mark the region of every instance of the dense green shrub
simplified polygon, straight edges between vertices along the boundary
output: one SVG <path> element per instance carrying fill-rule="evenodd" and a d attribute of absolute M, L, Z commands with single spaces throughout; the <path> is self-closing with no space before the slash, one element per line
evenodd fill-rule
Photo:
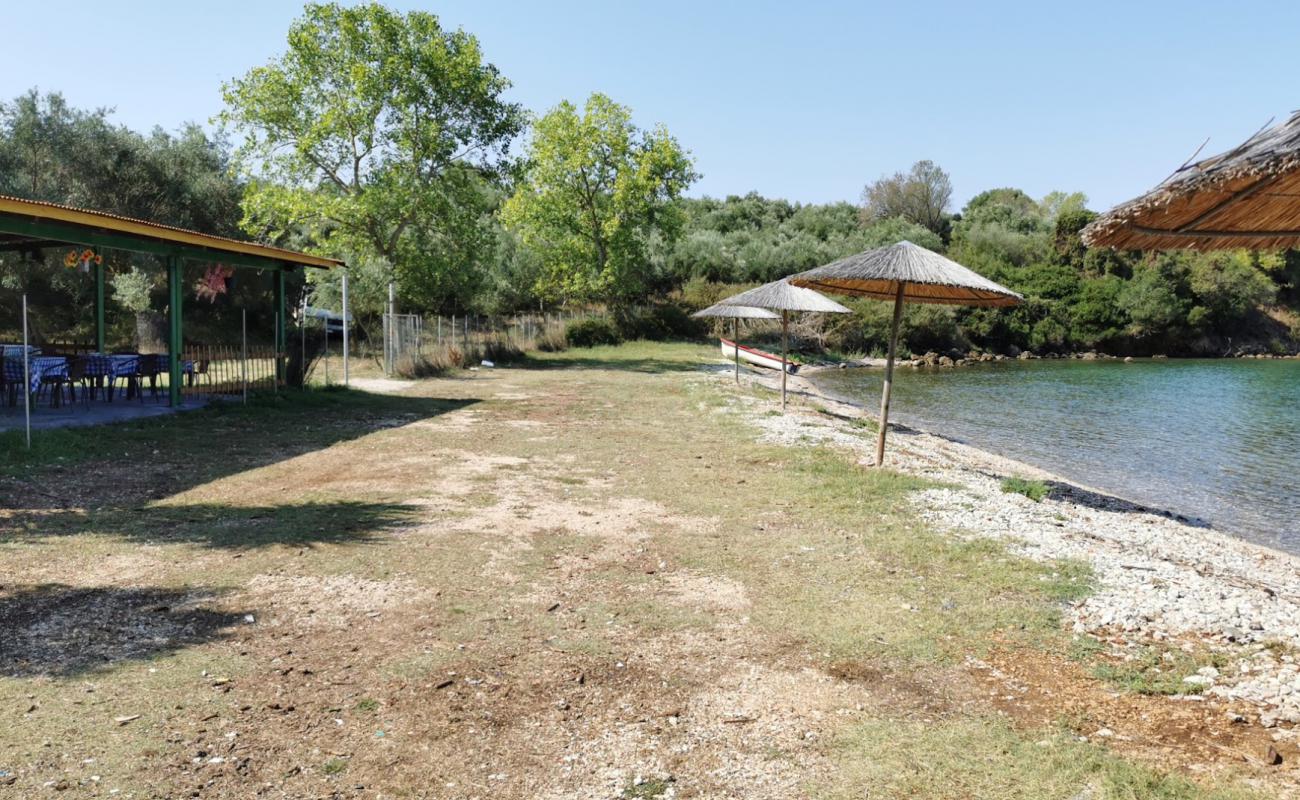
<path fill-rule="evenodd" d="M 565 329 L 561 326 L 553 325 L 548 327 L 534 339 L 537 350 L 544 352 L 561 352 L 568 349 L 569 345 Z"/>
<path fill-rule="evenodd" d="M 506 336 L 496 335 L 486 341 L 481 345 L 477 354 L 480 361 L 485 359 L 496 363 L 508 363 L 520 360 L 523 355 L 523 350 L 513 341 Z"/>
<path fill-rule="evenodd" d="M 692 318 L 687 310 L 676 304 L 670 303 L 661 303 L 651 308 L 649 312 L 650 317 L 655 320 L 656 326 L 667 334 L 667 338 L 690 339 L 699 338 L 705 335 L 707 326 L 702 320 Z"/>
<path fill-rule="evenodd" d="M 618 345 L 623 339 L 614 323 L 607 319 L 601 318 L 589 318 L 570 323 L 565 332 L 565 337 L 569 345 L 573 347 L 592 347 L 602 345 Z"/>
<path fill-rule="evenodd" d="M 625 340 L 641 340 L 662 341 L 674 339 L 696 339 L 705 335 L 707 327 L 702 321 L 691 318 L 681 306 L 671 303 L 660 303 L 647 308 L 623 310 L 615 314 L 615 324 L 620 337 Z"/>
<path fill-rule="evenodd" d="M 887 350 L 893 311 L 892 303 L 868 299 L 859 299 L 846 302 L 854 313 L 848 314 L 826 315 L 825 344 L 829 349 L 842 353 L 884 354 Z M 912 304 L 905 306 L 899 333 L 899 352 L 903 354 L 933 351 L 944 352 L 969 349 L 969 343 L 958 326 L 954 310 L 946 306 Z"/>
<path fill-rule="evenodd" d="M 715 304 L 725 298 L 755 287 L 759 284 L 745 283 L 729 283 L 713 281 L 699 277 L 688 280 L 683 284 L 679 293 L 679 301 L 684 308 L 691 312 L 698 311 Z"/>

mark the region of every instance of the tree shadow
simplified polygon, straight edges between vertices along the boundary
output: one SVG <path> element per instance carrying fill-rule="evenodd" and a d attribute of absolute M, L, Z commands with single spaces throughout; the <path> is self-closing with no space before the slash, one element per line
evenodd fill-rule
<path fill-rule="evenodd" d="M 385 395 L 335 389 L 283 393 L 243 406 L 219 405 L 186 413 L 121 424 L 42 431 L 33 437 L 34 450 L 26 451 L 16 433 L 0 434 L 0 526 L 5 509 L 135 509 L 148 503 L 227 476 L 301 456 L 344 442 L 455 411 L 479 402 L 475 399 L 446 399 Z"/>
<path fill-rule="evenodd" d="M 75 587 L 59 584 L 23 586 L 0 597 L 0 674 L 15 677 L 39 676 L 67 677 L 109 668 L 123 661 L 148 659 L 226 637 L 235 626 L 245 624 L 247 611 L 224 611 L 209 607 L 216 595 L 209 591 L 185 591 L 152 587 Z"/>
<path fill-rule="evenodd" d="M 275 545 L 309 546 L 327 543 L 365 544 L 380 540 L 380 534 L 410 526 L 417 518 L 417 509 L 401 504 L 345 501 L 329 503 L 289 503 L 278 506 L 236 506 L 216 504 L 153 505 L 132 509 L 109 508 L 90 511 L 25 509 L 0 517 L 0 542 L 31 542 L 45 537 L 89 534 L 111 536 L 127 541 L 155 544 L 190 543 L 213 548 L 250 549 Z"/>

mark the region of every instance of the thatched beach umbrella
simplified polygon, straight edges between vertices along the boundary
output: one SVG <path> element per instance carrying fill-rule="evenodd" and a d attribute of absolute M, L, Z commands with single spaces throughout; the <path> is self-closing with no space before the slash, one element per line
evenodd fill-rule
<path fill-rule="evenodd" d="M 1286 122 L 1260 131 L 1232 150 L 1182 166 L 1150 192 L 1118 206 L 1091 223 L 1081 233 L 1087 245 L 1136 250 L 1183 249 L 1206 250 L 1240 248 L 1275 250 L 1300 246 L 1300 118 L 1299 111 Z"/>
<path fill-rule="evenodd" d="M 735 381 L 739 383 L 739 364 L 738 323 L 739 319 L 754 319 L 773 320 L 779 318 L 777 314 L 761 308 L 742 306 L 728 306 L 716 304 L 691 315 L 698 318 L 728 318 L 732 319 L 733 347 L 733 354 L 735 362 Z"/>
<path fill-rule="evenodd" d="M 790 282 L 795 285 L 836 293 L 895 301 L 894 305 L 883 389 L 876 457 L 877 467 L 883 462 L 893 372 L 900 321 L 904 302 L 992 307 L 1016 305 L 1023 300 L 1022 296 L 977 274 L 969 269 L 925 248 L 904 241 L 897 244 L 861 253 L 791 277 Z"/>
<path fill-rule="evenodd" d="M 787 392 L 787 374 L 789 370 L 788 347 L 788 322 L 790 312 L 821 313 L 852 313 L 849 309 L 809 289 L 793 286 L 783 279 L 763 285 L 722 300 L 716 305 L 723 306 L 745 306 L 779 311 L 782 323 L 782 376 L 781 380 L 782 410 L 786 408 Z"/>

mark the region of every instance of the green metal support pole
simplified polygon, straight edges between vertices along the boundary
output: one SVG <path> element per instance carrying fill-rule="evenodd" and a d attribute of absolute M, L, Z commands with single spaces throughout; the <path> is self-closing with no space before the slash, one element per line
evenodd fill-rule
<path fill-rule="evenodd" d="M 96 352 L 105 353 L 105 269 L 103 263 L 97 263 L 95 267 L 95 290 Z"/>
<path fill-rule="evenodd" d="M 286 298 L 285 275 L 283 268 L 274 271 L 275 339 L 276 363 L 276 377 L 277 385 L 283 385 L 286 377 L 286 371 L 285 357 L 287 353 L 286 316 Z"/>
<path fill-rule="evenodd" d="M 172 255 L 167 257 L 169 304 L 169 400 L 172 407 L 180 407 L 183 376 L 182 365 L 182 295 L 181 260 L 178 256 Z"/>

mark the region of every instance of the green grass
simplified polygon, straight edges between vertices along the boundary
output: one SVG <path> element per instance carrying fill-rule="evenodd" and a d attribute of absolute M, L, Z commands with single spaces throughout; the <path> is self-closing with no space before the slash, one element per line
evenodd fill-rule
<path fill-rule="evenodd" d="M 1011 555 L 1000 544 L 984 540 L 964 541 L 932 531 L 918 520 L 910 495 L 935 484 L 889 470 L 862 469 L 849 454 L 827 447 L 773 447 L 757 443 L 751 420 L 764 413 L 778 415 L 770 395 L 751 395 L 759 403 L 729 414 L 699 414 L 694 410 L 724 407 L 731 387 L 669 374 L 650 379 L 644 391 L 629 392 L 622 367 L 583 370 L 583 392 L 603 408 L 595 420 L 603 436 L 582 443 L 581 460 L 591 470 L 627 462 L 615 490 L 657 501 L 681 514 L 717 521 L 708 538 L 665 528 L 655 536 L 675 562 L 706 574 L 721 574 L 743 584 L 753 603 L 752 621 L 779 635 L 797 634 L 830 660 L 848 659 L 906 664 L 951 663 L 967 652 L 982 652 L 997 639 L 1065 646 L 1060 624 L 1061 604 L 1091 591 L 1090 570 L 1076 562 L 1039 563 Z M 692 345 L 635 343 L 621 347 L 580 351 L 618 364 L 693 363 L 712 357 L 712 350 Z M 575 365 L 570 352 L 541 356 L 552 366 Z M 625 440 L 639 443 L 632 455 L 621 445 Z M 755 506 L 753 496 L 771 498 L 771 502 Z M 718 479 L 737 488 L 719 492 Z"/>
<path fill-rule="evenodd" d="M 769 454 L 783 465 L 774 475 L 748 473 L 747 482 L 765 495 L 799 498 L 789 516 L 773 520 L 762 532 L 753 530 L 752 519 L 737 508 L 730 512 L 741 524 L 732 529 L 725 567 L 766 601 L 755 607 L 754 620 L 780 631 L 799 631 L 832 657 L 908 663 L 948 663 L 966 653 L 983 651 L 996 639 L 1037 642 L 1061 637 L 1061 603 L 1086 595 L 1091 589 L 1091 572 L 1079 562 L 1040 563 L 1010 555 L 1000 543 L 977 539 L 965 541 L 933 532 L 917 521 L 908 495 L 933 484 L 889 470 L 865 470 L 838 451 L 814 448 Z"/>
<path fill-rule="evenodd" d="M 322 771 L 327 775 L 338 775 L 344 772 L 347 767 L 347 760 L 340 758 L 334 758 L 325 762 L 322 766 Z"/>
<path fill-rule="evenodd" d="M 849 421 L 851 428 L 868 431 L 874 433 L 878 432 L 879 427 L 878 423 L 874 420 L 863 418 L 859 418 Z"/>
<path fill-rule="evenodd" d="M 1209 666 L 1222 670 L 1231 662 L 1226 654 L 1198 648 L 1190 653 L 1178 648 L 1148 646 L 1131 653 L 1128 659 L 1104 658 L 1093 664 L 1092 671 L 1095 676 L 1124 690 L 1149 695 L 1200 694 L 1204 688 L 1198 684 L 1184 682 L 1184 678 L 1196 674 L 1197 670 Z"/>
<path fill-rule="evenodd" d="M 1049 495 L 1050 489 L 1044 481 L 1017 477 L 1006 477 L 1001 484 L 1001 490 L 1005 493 L 1015 493 L 1023 495 L 1036 502 L 1040 501 Z"/>
<path fill-rule="evenodd" d="M 830 800 L 866 797 L 883 799 L 922 798 L 929 800 L 1041 800 L 1045 798 L 1105 800 L 1242 800 L 1262 797 L 1245 790 L 1200 786 L 1181 776 L 1158 772 L 1112 755 L 1102 747 L 1081 742 L 1064 731 L 1045 731 L 1021 735 L 1001 719 L 974 717 L 928 723 L 878 718 L 850 729 L 834 744 L 838 768 L 835 780 L 823 789 L 822 796 Z"/>
<path fill-rule="evenodd" d="M 639 784 L 629 783 L 620 796 L 626 800 L 652 800 L 666 796 L 672 782 L 661 779 L 649 779 Z"/>

